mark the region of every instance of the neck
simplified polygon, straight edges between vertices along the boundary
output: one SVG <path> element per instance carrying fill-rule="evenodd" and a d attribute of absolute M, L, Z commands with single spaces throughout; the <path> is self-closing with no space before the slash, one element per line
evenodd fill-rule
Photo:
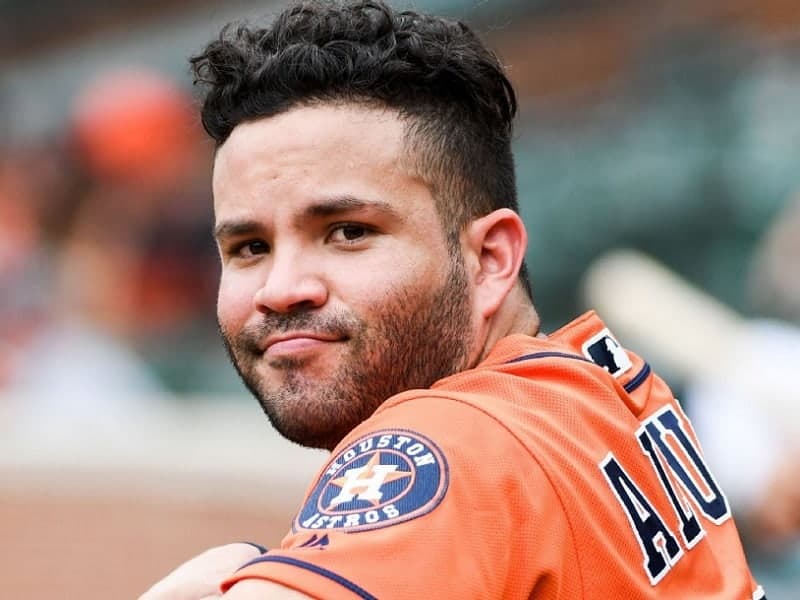
<path fill-rule="evenodd" d="M 519 286 L 515 286 L 498 310 L 491 318 L 488 324 L 488 331 L 475 364 L 482 362 L 499 340 L 513 334 L 522 334 L 532 336 L 539 335 L 540 323 L 539 316 L 527 295 Z"/>

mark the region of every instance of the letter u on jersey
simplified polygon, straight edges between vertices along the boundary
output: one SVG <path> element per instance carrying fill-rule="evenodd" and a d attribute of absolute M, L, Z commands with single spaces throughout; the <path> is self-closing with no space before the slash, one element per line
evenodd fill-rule
<path fill-rule="evenodd" d="M 688 431 L 686 417 L 669 405 L 645 420 L 636 435 L 643 452 L 648 458 L 676 515 L 682 541 L 682 545 L 651 502 L 610 451 L 599 465 L 606 480 L 625 513 L 643 554 L 643 567 L 652 585 L 656 585 L 683 556 L 683 546 L 689 551 L 705 536 L 705 529 L 696 514 L 701 514 L 704 520 L 719 526 L 731 517 L 730 507 L 726 497 L 716 482 Z"/>

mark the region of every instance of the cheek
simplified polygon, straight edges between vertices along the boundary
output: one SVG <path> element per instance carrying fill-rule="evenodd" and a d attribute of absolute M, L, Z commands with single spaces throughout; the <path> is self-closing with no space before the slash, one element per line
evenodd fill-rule
<path fill-rule="evenodd" d="M 381 305 L 387 297 L 392 297 L 399 290 L 418 287 L 421 283 L 420 273 L 404 261 L 393 259 L 339 271 L 336 282 L 331 286 L 334 288 L 333 295 L 338 296 L 351 307 L 369 312 L 376 307 Z"/>
<path fill-rule="evenodd" d="M 223 273 L 220 280 L 217 301 L 217 317 L 219 322 L 228 333 L 235 334 L 241 329 L 255 310 L 253 300 L 255 292 L 250 290 L 246 278 L 234 275 Z"/>
<path fill-rule="evenodd" d="M 404 261 L 397 263 L 391 268 L 386 269 L 382 274 L 389 284 L 405 288 L 413 288 L 421 291 L 438 287 L 445 281 L 450 265 L 450 256 L 430 253 L 409 253 Z"/>
<path fill-rule="evenodd" d="M 365 268 L 349 271 L 349 276 L 339 284 L 338 291 L 352 310 L 365 319 L 384 318 L 386 307 L 401 297 L 407 299 L 399 306 L 394 306 L 393 310 L 400 310 L 407 307 L 407 303 L 428 295 L 431 291 L 440 287 L 445 279 L 446 263 L 438 257 L 434 258 L 427 256 L 420 258 L 407 253 L 404 255 L 396 254 L 388 261 Z"/>
<path fill-rule="evenodd" d="M 431 284 L 443 279 L 450 266 L 450 257 L 444 248 L 440 249 L 431 248 L 427 240 L 414 237 L 404 239 L 383 249 L 380 253 L 376 253 L 357 269 L 350 270 L 349 283 L 356 285 L 361 285 L 369 291 L 373 288 Z"/>

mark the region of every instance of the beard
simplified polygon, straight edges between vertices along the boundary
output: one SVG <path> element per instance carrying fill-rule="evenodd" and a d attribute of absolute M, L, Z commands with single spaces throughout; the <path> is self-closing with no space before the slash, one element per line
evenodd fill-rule
<path fill-rule="evenodd" d="M 307 447 L 332 449 L 354 428 L 372 415 L 385 400 L 403 391 L 430 387 L 436 381 L 466 368 L 472 343 L 470 304 L 466 272 L 459 252 L 451 261 L 450 268 L 443 285 L 433 288 L 416 285 L 390 289 L 365 320 L 349 312 L 323 314 L 315 309 L 304 308 L 288 314 L 268 313 L 258 325 L 244 328 L 235 338 L 229 335 L 220 322 L 220 332 L 232 363 L 247 388 L 258 400 L 273 427 L 286 438 Z M 270 334 L 301 330 L 327 334 L 342 340 L 343 347 L 331 375 L 313 377 L 311 359 L 282 358 L 270 360 L 267 365 L 282 374 L 281 385 L 271 385 L 258 373 L 266 361 L 258 343 Z"/>

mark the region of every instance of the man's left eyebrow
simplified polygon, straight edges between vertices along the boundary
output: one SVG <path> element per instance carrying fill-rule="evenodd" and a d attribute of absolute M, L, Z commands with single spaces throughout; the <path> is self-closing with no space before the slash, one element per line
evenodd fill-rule
<path fill-rule="evenodd" d="M 244 220 L 240 221 L 235 220 L 231 221 L 224 221 L 216 225 L 213 231 L 213 237 L 218 240 L 225 238 L 241 236 L 242 235 L 251 235 L 261 230 L 261 226 L 258 222 L 251 220 Z"/>
<path fill-rule="evenodd" d="M 348 195 L 329 198 L 315 202 L 304 209 L 302 216 L 304 219 L 313 218 L 328 217 L 343 213 L 363 211 L 372 211 L 377 212 L 398 220 L 402 220 L 403 216 L 392 206 L 386 202 L 373 200 L 368 200 Z"/>

